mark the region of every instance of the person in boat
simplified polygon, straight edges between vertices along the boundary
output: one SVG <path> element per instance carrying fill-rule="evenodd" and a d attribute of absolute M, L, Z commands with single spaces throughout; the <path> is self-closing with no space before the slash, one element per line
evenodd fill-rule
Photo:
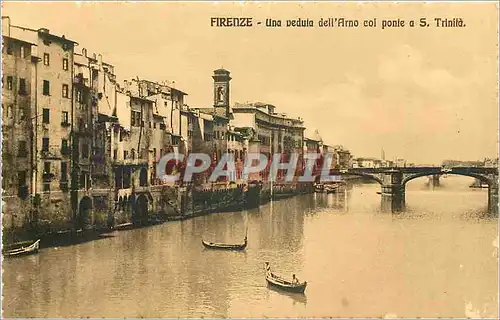
<path fill-rule="evenodd" d="M 269 262 L 267 262 L 265 263 L 266 267 L 266 273 L 272 275 Z"/>
<path fill-rule="evenodd" d="M 299 281 L 295 274 L 293 274 L 292 279 L 292 283 L 295 284 L 299 284 Z"/>

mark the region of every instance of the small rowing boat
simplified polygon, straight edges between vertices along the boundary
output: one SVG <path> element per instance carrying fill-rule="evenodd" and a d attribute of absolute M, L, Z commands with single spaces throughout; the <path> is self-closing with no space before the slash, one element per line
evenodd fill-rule
<path fill-rule="evenodd" d="M 266 280 L 269 285 L 286 291 L 298 293 L 304 293 L 307 285 L 307 281 L 299 282 L 297 278 L 293 274 L 293 280 L 291 281 L 285 279 L 271 272 L 268 261 L 266 264 Z"/>
<path fill-rule="evenodd" d="M 12 257 L 27 255 L 38 253 L 39 249 L 40 239 L 39 239 L 30 245 L 26 247 L 22 246 L 22 247 L 10 250 L 7 251 L 3 253 L 5 256 Z"/>
<path fill-rule="evenodd" d="M 202 239 L 202 244 L 207 248 L 211 249 L 228 250 L 240 251 L 245 249 L 247 245 L 247 237 L 245 237 L 244 242 L 243 244 L 232 244 L 218 243 L 210 242 L 203 240 Z"/>

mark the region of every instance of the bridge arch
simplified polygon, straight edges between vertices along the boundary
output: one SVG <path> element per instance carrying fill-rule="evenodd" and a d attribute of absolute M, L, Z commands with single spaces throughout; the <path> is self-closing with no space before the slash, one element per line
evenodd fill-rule
<path fill-rule="evenodd" d="M 403 186 L 410 181 L 414 179 L 431 175 L 446 175 L 444 174 L 453 175 L 457 175 L 466 176 L 478 179 L 483 182 L 491 186 L 492 182 L 489 178 L 484 176 L 480 174 L 464 172 L 429 172 L 425 173 L 420 173 L 409 176 L 404 178 L 401 183 Z"/>

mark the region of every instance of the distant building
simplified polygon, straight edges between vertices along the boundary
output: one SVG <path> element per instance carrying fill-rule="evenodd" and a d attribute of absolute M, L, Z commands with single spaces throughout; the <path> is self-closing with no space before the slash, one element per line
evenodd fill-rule
<path fill-rule="evenodd" d="M 445 160 L 442 162 L 442 166 L 449 167 L 481 167 L 484 165 L 484 161 L 470 161 L 452 160 Z"/>
<path fill-rule="evenodd" d="M 483 166 L 486 167 L 498 167 L 499 158 L 493 159 L 489 158 L 485 158 Z"/>
<path fill-rule="evenodd" d="M 366 158 L 360 157 L 362 158 L 357 158 L 352 161 L 356 163 L 356 167 L 359 168 L 378 168 L 382 166 L 382 161 L 378 159 L 374 158 Z"/>
<path fill-rule="evenodd" d="M 274 154 L 282 154 L 282 162 L 288 162 L 291 154 L 294 153 L 298 154 L 298 167 L 301 168 L 303 163 L 302 157 L 303 153 L 304 133 L 305 128 L 302 120 L 288 117 L 286 114 L 280 114 L 275 112 L 275 106 L 269 104 L 259 103 L 236 103 L 232 109 L 232 117 L 231 124 L 240 129 L 248 128 L 252 135 L 249 139 L 249 152 L 265 154 L 271 161 Z M 260 179 L 265 178 L 269 172 L 269 168 L 260 175 Z M 277 177 L 283 177 L 281 173 Z"/>
<path fill-rule="evenodd" d="M 394 166 L 397 167 L 406 167 L 407 165 L 406 160 L 404 159 L 399 158 L 394 161 Z"/>

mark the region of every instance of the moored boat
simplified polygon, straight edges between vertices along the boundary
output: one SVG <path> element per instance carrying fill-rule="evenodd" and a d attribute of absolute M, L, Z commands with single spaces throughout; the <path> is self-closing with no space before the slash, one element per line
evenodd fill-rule
<path fill-rule="evenodd" d="M 218 243 L 210 242 L 203 240 L 202 239 L 202 244 L 207 248 L 211 249 L 228 250 L 240 251 L 245 249 L 247 245 L 247 237 L 245 237 L 244 242 L 243 244 L 234 244 Z"/>
<path fill-rule="evenodd" d="M 34 254 L 38 253 L 40 244 L 40 239 L 39 239 L 30 245 L 26 247 L 22 246 L 22 247 L 6 251 L 3 253 L 5 256 L 12 257 Z"/>
<path fill-rule="evenodd" d="M 293 274 L 293 280 L 291 281 L 285 279 L 275 274 L 270 270 L 268 261 L 266 264 L 266 280 L 269 285 L 286 291 L 298 293 L 304 293 L 307 285 L 307 281 L 299 282 L 297 278 Z"/>

